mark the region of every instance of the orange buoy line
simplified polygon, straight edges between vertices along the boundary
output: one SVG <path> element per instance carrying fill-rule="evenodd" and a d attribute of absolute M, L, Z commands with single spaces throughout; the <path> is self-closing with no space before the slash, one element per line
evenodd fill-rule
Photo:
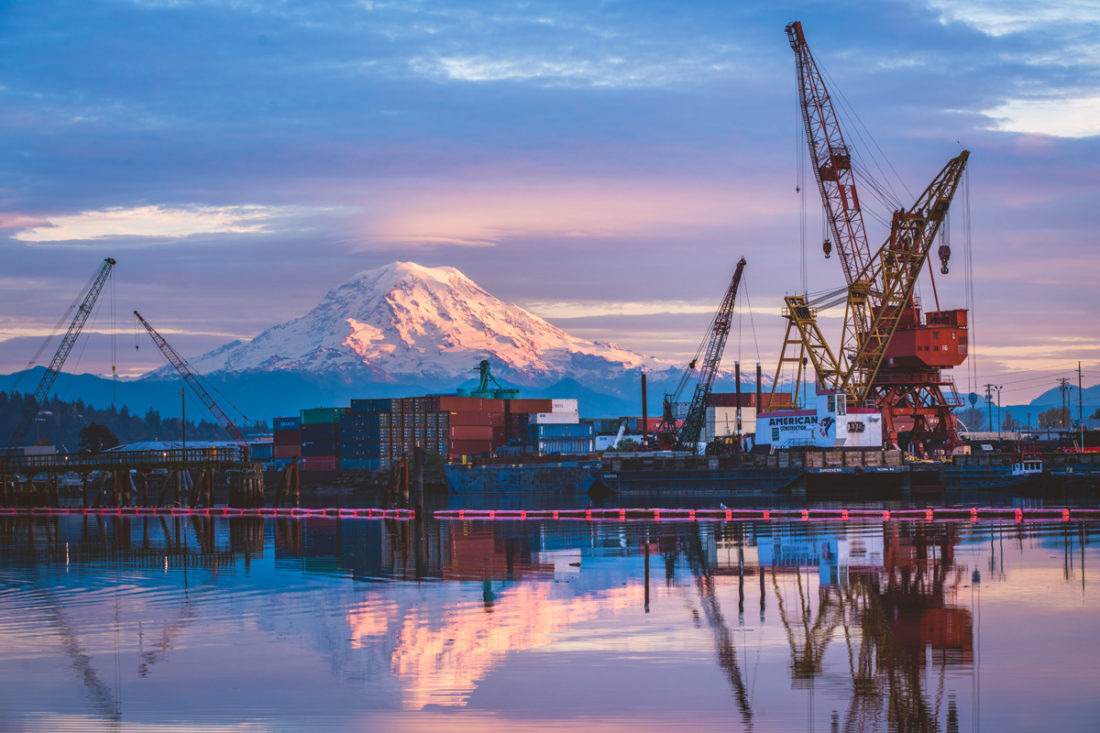
<path fill-rule="evenodd" d="M 893 520 L 948 520 L 1013 519 L 1018 522 L 1033 521 L 1100 519 L 1100 508 L 941 507 L 937 508 L 905 509 L 828 508 L 822 509 L 709 509 L 643 508 L 527 510 L 481 510 L 455 509 L 435 511 L 433 517 L 442 520 L 497 520 L 520 521 L 536 520 L 631 521 L 713 521 L 794 520 L 805 521 L 867 519 Z M 34 515 L 161 516 L 256 517 L 305 517 L 355 519 L 416 519 L 416 511 L 405 509 L 358 508 L 245 508 L 223 507 L 196 508 L 127 506 L 110 508 L 56 507 L 0 507 L 0 516 Z"/>
<path fill-rule="evenodd" d="M 937 508 L 903 509 L 830 508 L 824 509 L 692 509 L 644 508 L 529 510 L 472 510 L 458 509 L 435 511 L 433 517 L 442 520 L 537 520 L 630 521 L 706 521 L 797 520 L 802 521 L 867 519 L 892 520 L 942 520 L 1013 519 L 1017 521 L 1088 519 L 1100 519 L 1100 508 L 1078 508 L 943 507 Z"/>
<path fill-rule="evenodd" d="M 415 511 L 407 509 L 357 508 L 279 508 L 271 507 L 249 508 L 223 507 L 187 508 L 173 507 L 143 507 L 128 506 L 107 508 L 101 507 L 90 508 L 78 507 L 40 507 L 22 508 L 0 507 L 0 516 L 29 515 L 161 516 L 257 517 L 305 517 L 328 518 L 390 519 L 408 520 L 416 517 Z"/>

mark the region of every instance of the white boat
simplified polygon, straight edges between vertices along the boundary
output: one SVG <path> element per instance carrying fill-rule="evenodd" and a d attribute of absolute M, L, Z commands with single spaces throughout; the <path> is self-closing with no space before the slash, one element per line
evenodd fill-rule
<path fill-rule="evenodd" d="M 1016 477 L 1038 476 L 1043 474 L 1043 463 L 1041 459 L 1033 458 L 1026 458 L 1012 464 L 1011 476 Z"/>

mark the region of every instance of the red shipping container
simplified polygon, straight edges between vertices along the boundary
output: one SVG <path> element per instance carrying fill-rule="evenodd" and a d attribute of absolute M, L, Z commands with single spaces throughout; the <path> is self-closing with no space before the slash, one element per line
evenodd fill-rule
<path fill-rule="evenodd" d="M 552 411 L 552 399 L 523 398 L 525 399 L 512 399 L 510 409 L 513 414 L 526 413 L 548 413 Z"/>
<path fill-rule="evenodd" d="M 273 434 L 273 441 L 274 445 L 300 445 L 301 441 L 301 430 L 288 430 L 286 431 L 275 431 Z"/>
<path fill-rule="evenodd" d="M 475 455 L 490 452 L 493 448 L 491 441 L 467 440 L 461 440 L 459 441 L 451 441 L 449 448 L 449 456 L 454 457 L 465 455 Z"/>
<path fill-rule="evenodd" d="M 284 459 L 297 458 L 301 456 L 301 446 L 297 444 L 291 445 L 281 445 L 276 443 L 273 447 L 273 459 Z"/>
<path fill-rule="evenodd" d="M 489 426 L 452 425 L 449 429 L 449 436 L 452 441 L 466 441 L 470 440 L 491 441 L 493 437 L 493 428 Z"/>
<path fill-rule="evenodd" d="M 428 404 L 431 411 L 438 411 L 449 412 L 453 411 L 466 412 L 480 412 L 484 411 L 482 398 L 465 396 L 451 395 L 441 395 L 432 398 L 433 402 Z"/>
<path fill-rule="evenodd" d="M 448 422 L 450 426 L 491 426 L 491 421 L 488 413 L 482 412 L 449 412 Z"/>
<path fill-rule="evenodd" d="M 302 459 L 301 466 L 301 471 L 336 471 L 338 466 L 338 460 L 336 456 L 310 456 Z"/>

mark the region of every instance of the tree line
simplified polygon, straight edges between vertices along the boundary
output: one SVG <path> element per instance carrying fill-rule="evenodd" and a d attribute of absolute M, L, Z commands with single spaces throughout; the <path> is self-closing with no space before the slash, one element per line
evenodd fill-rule
<path fill-rule="evenodd" d="M 33 420 L 21 444 L 56 445 L 59 451 L 74 452 L 83 449 L 102 450 L 114 444 L 156 440 L 177 441 L 182 438 L 185 426 L 187 440 L 220 441 L 230 440 L 220 424 L 201 418 L 197 423 L 190 419 L 183 425 L 179 417 L 162 417 L 158 410 L 150 408 L 143 416 L 131 413 L 128 406 L 97 408 L 81 400 L 63 401 L 54 396 L 39 405 L 32 394 L 0 391 L 0 441 L 7 442 L 28 409 L 33 413 Z M 271 432 L 267 421 L 251 421 L 237 426 L 245 434 Z"/>

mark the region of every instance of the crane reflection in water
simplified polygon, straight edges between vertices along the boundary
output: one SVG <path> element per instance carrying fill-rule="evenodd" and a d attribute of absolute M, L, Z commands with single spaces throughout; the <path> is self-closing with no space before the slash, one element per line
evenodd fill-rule
<path fill-rule="evenodd" d="M 983 584 L 1012 582 L 1005 576 L 1005 546 L 1012 536 L 1035 538 L 1036 555 L 1058 552 L 1053 573 L 1084 595 L 1084 546 L 1091 541 L 1085 526 L 1025 526 L 903 522 L 665 522 L 612 523 L 373 521 L 289 517 L 224 519 L 200 516 L 144 516 L 0 517 L 0 545 L 9 575 L 23 584 L 5 602 L 40 609 L 68 674 L 98 720 L 124 721 L 123 689 L 132 697 L 190 669 L 198 657 L 208 666 L 244 632 L 255 647 L 277 649 L 290 670 L 324 660 L 333 677 L 318 679 L 319 690 L 339 681 L 362 694 L 359 705 L 394 705 L 405 712 L 481 707 L 515 671 L 547 694 L 561 690 L 562 678 L 539 665 L 585 652 L 614 668 L 629 684 L 656 677 L 672 698 L 688 691 L 691 681 L 661 677 L 663 665 L 646 663 L 654 657 L 691 665 L 714 685 L 701 701 L 743 731 L 798 728 L 791 702 L 806 702 L 808 730 L 824 719 L 833 731 L 958 731 L 964 705 L 980 730 L 980 601 Z M 981 554 L 974 568 L 955 560 L 962 543 L 969 558 Z M 118 659 L 131 670 L 131 683 L 119 686 Z M 121 628 L 112 604 L 121 603 Z"/>

